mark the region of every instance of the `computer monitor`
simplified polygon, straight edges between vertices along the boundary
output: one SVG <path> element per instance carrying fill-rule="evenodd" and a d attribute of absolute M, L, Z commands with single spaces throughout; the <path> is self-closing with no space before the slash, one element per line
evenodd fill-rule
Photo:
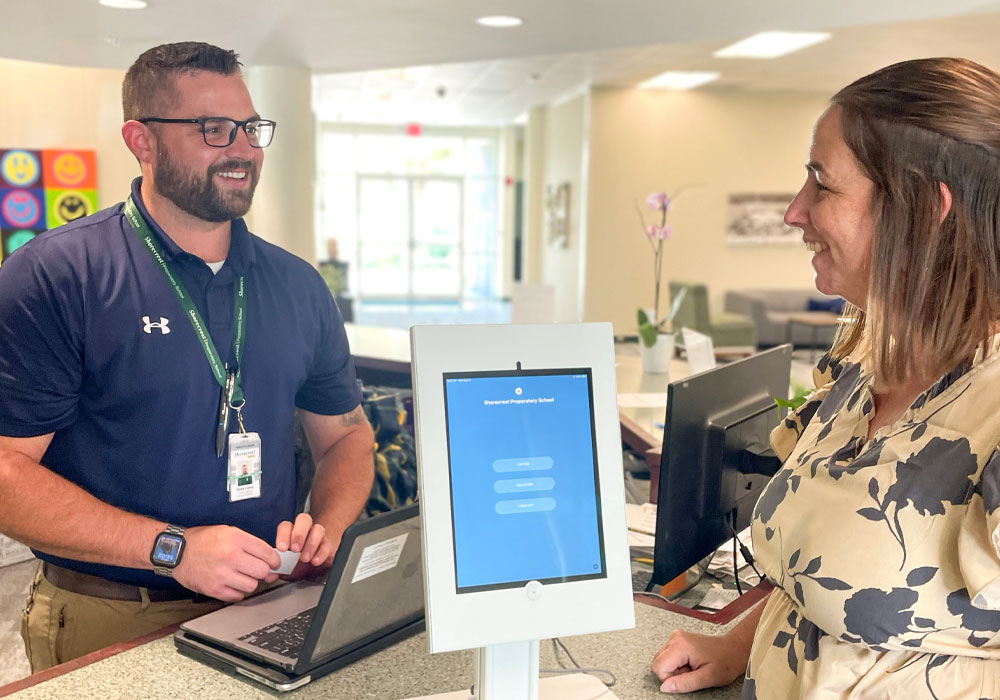
<path fill-rule="evenodd" d="M 710 554 L 738 531 L 749 525 L 754 506 L 768 480 L 781 466 L 769 447 L 769 435 L 780 419 L 775 398 L 787 398 L 792 346 L 786 344 L 669 384 L 659 476 L 653 574 L 649 588 L 668 582 Z"/>
<path fill-rule="evenodd" d="M 621 442 L 617 410 L 613 337 L 610 324 L 537 324 L 515 325 L 418 326 L 411 329 L 416 438 L 420 486 L 427 625 L 431 653 L 480 648 L 477 688 L 486 696 L 536 698 L 538 682 L 538 639 L 631 628 L 635 624 L 624 506 Z"/>

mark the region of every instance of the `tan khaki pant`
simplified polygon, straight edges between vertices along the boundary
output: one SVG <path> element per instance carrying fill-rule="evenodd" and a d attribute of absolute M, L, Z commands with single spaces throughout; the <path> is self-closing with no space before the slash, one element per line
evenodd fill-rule
<path fill-rule="evenodd" d="M 144 589 L 140 589 L 143 602 L 109 600 L 77 594 L 54 586 L 43 577 L 40 567 L 34 580 L 25 613 L 22 619 L 21 634 L 33 674 L 37 672 L 119 642 L 127 641 L 170 625 L 185 621 L 220 608 L 223 603 L 215 601 L 195 603 L 191 601 L 148 602 Z"/>

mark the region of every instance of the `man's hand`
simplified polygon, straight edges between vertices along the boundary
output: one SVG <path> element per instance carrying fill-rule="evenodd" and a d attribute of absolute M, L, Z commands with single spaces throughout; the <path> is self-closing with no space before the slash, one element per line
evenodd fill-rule
<path fill-rule="evenodd" d="M 745 673 L 748 660 L 748 650 L 727 636 L 709 636 L 675 630 L 666 643 L 655 655 L 650 668 L 662 682 L 660 690 L 664 692 L 685 693 L 705 688 L 728 685 Z"/>
<path fill-rule="evenodd" d="M 174 578 L 186 588 L 226 602 L 236 602 L 255 591 L 260 581 L 277 578 L 268 571 L 280 565 L 280 558 L 268 543 L 240 529 L 224 525 L 186 528 L 185 533 L 185 547 L 180 563 L 174 570 Z"/>
<path fill-rule="evenodd" d="M 315 522 L 309 514 L 301 513 L 296 517 L 295 522 L 283 521 L 278 525 L 275 546 L 280 552 L 288 550 L 300 553 L 300 559 L 294 570 L 287 578 L 295 580 L 310 573 L 316 568 L 326 568 L 331 565 L 340 541 L 339 535 L 335 538 L 322 524 Z M 274 574 L 269 580 L 274 580 Z"/>

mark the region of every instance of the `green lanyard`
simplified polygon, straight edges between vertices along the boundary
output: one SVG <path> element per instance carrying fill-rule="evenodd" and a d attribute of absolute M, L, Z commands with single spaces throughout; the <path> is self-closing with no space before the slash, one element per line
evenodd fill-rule
<path fill-rule="evenodd" d="M 202 346 L 215 380 L 225 390 L 227 372 L 199 313 L 179 279 L 175 277 L 164 256 L 154 234 L 140 214 L 130 194 L 124 205 L 124 214 L 133 230 L 151 254 L 172 287 Z M 245 295 L 245 279 L 240 275 L 236 289 L 235 300 L 233 346 L 238 367 L 241 363 L 245 337 L 246 300 Z M 234 388 L 231 401 L 236 405 L 242 405 L 244 400 L 241 387 L 240 370 L 238 369 L 235 378 Z"/>

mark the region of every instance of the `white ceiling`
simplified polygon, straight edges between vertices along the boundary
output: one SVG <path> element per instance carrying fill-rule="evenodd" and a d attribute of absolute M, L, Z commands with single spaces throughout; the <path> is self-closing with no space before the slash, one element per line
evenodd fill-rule
<path fill-rule="evenodd" d="M 711 53 L 731 42 L 725 39 L 441 65 L 405 71 L 375 71 L 317 75 L 314 81 L 314 110 L 326 121 L 488 125 L 509 124 L 531 107 L 572 94 L 583 85 L 630 87 L 665 70 L 720 71 L 722 78 L 699 89 L 713 91 L 818 93 L 828 96 L 854 79 L 895 61 L 928 56 L 965 56 L 1000 70 L 1000 13 L 836 29 L 829 41 L 774 60 L 714 59 Z"/>
<path fill-rule="evenodd" d="M 720 70 L 724 78 L 702 90 L 832 91 L 856 77 L 895 60 L 926 55 L 964 55 L 1000 67 L 1000 1 L 971 0 L 843 0 L 833 3 L 811 3 L 800 0 L 457 0 L 151 0 L 148 10 L 124 11 L 105 8 L 93 0 L 0 0 L 0 57 L 73 65 L 125 68 L 147 47 L 168 41 L 203 40 L 238 50 L 245 65 L 288 65 L 309 67 L 317 74 L 316 109 L 330 119 L 485 124 L 508 123 L 531 106 L 554 100 L 587 84 L 629 86 L 667 69 Z M 773 61 L 711 59 L 711 53 L 732 41 L 766 29 L 834 31 L 833 40 Z M 514 14 L 525 19 L 523 27 L 507 30 L 480 28 L 472 20 L 483 14 Z M 370 71 L 401 66 L 435 66 L 411 73 Z"/>

